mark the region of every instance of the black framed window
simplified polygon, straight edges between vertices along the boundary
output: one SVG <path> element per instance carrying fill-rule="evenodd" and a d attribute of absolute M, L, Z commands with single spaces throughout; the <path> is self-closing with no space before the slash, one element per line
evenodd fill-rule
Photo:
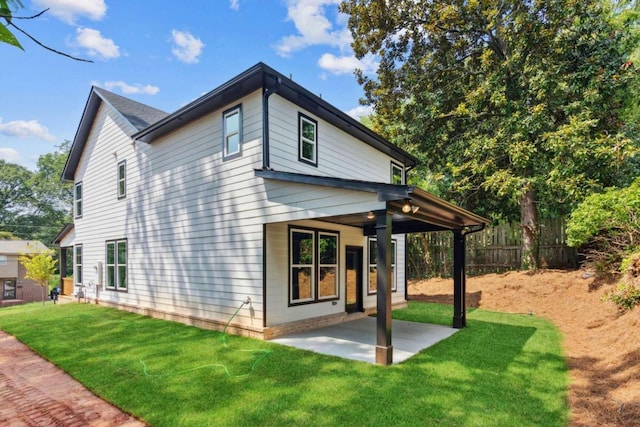
<path fill-rule="evenodd" d="M 107 241 L 106 244 L 106 284 L 106 288 L 109 289 L 121 291 L 125 291 L 128 289 L 127 280 L 127 242 L 126 238 L 121 240 Z"/>
<path fill-rule="evenodd" d="M 369 266 L 368 271 L 368 294 L 373 294 L 377 293 L 377 274 L 378 270 L 377 265 L 377 239 L 370 239 L 368 246 L 368 262 Z M 396 269 L 396 245 L 397 241 L 395 239 L 391 241 L 391 276 L 392 280 L 391 287 L 392 292 L 397 290 Z"/>
<path fill-rule="evenodd" d="M 75 184 L 74 189 L 74 204 L 75 218 L 82 217 L 83 211 L 83 186 L 81 182 Z"/>
<path fill-rule="evenodd" d="M 242 133 L 242 107 L 240 105 L 223 112 L 223 159 L 232 158 L 241 155 Z"/>
<path fill-rule="evenodd" d="M 75 267 L 74 276 L 74 280 L 76 284 L 82 284 L 83 276 L 82 278 L 83 253 L 83 249 L 82 245 L 77 245 L 74 247 Z"/>
<path fill-rule="evenodd" d="M 126 198 L 126 160 L 123 160 L 118 163 L 117 168 L 117 191 L 118 199 Z"/>
<path fill-rule="evenodd" d="M 317 166 L 317 153 L 318 149 L 317 144 L 317 122 L 309 117 L 299 112 L 299 160 L 312 165 Z"/>
<path fill-rule="evenodd" d="M 339 253 L 339 233 L 330 231 L 291 227 L 289 231 L 289 246 L 290 250 L 289 263 L 289 305 L 317 302 L 336 299 L 339 297 L 338 291 Z"/>
<path fill-rule="evenodd" d="M 394 184 L 404 184 L 404 170 L 403 166 L 394 162 L 391 162 L 391 183 Z"/>

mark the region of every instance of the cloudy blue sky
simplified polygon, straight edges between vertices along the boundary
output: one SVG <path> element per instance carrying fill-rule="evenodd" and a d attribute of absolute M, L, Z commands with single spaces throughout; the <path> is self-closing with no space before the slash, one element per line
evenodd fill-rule
<path fill-rule="evenodd" d="M 216 87 L 260 61 L 264 62 L 341 109 L 355 116 L 363 111 L 358 102 L 364 93 L 352 73 L 356 67 L 371 73 L 377 65 L 374 57 L 359 62 L 353 55 L 346 17 L 336 11 L 341 0 L 188 0 L 177 2 L 153 0 L 21 0 L 25 8 L 16 12 L 15 16 L 32 16 L 48 8 L 47 12 L 34 19 L 13 21 L 45 45 L 75 56 L 93 60 L 93 63 L 78 62 L 47 51 L 14 30 L 25 51 L 0 43 L 0 55 L 3 72 L 0 81 L 0 158 L 34 169 L 39 156 L 52 151 L 63 141 L 74 137 L 91 85 L 96 85 L 168 112 L 173 111 Z"/>

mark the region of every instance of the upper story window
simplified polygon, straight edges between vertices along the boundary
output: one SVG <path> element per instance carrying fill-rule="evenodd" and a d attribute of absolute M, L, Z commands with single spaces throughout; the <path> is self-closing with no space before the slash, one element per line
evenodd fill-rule
<path fill-rule="evenodd" d="M 242 109 L 240 105 L 223 112 L 223 158 L 234 157 L 241 154 L 242 130 Z"/>
<path fill-rule="evenodd" d="M 82 182 L 80 182 L 75 184 L 74 195 L 74 203 L 75 217 L 77 218 L 82 217 L 83 211 L 83 199 L 82 192 L 83 194 L 82 186 Z"/>
<path fill-rule="evenodd" d="M 299 160 L 312 165 L 317 166 L 317 122 L 314 120 L 300 113 L 299 114 Z"/>
<path fill-rule="evenodd" d="M 126 197 L 126 160 L 122 160 L 124 161 L 119 162 L 117 166 L 117 193 L 119 199 Z"/>
<path fill-rule="evenodd" d="M 394 184 L 404 184 L 404 168 L 400 165 L 396 163 L 392 162 L 391 163 L 391 183 Z"/>
<path fill-rule="evenodd" d="M 7 264 L 7 256 L 5 255 L 0 255 L 0 266 L 8 265 Z"/>

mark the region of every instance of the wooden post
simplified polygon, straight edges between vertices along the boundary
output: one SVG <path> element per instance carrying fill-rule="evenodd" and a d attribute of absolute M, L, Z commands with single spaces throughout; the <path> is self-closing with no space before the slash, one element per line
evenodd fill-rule
<path fill-rule="evenodd" d="M 454 266 L 453 272 L 454 286 L 454 304 L 453 327 L 456 328 L 462 328 L 466 326 L 466 287 L 465 264 L 465 237 L 461 230 L 454 230 L 454 246 L 453 250 Z"/>
<path fill-rule="evenodd" d="M 386 210 L 378 213 L 376 220 L 377 254 L 377 319 L 376 342 L 376 364 L 389 365 L 393 363 L 391 304 L 391 245 L 392 215 Z"/>

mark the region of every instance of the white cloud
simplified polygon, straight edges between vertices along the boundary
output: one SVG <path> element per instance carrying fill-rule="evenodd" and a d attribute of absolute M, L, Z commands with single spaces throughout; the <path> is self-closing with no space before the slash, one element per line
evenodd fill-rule
<path fill-rule="evenodd" d="M 120 55 L 120 48 L 111 39 L 103 37 L 99 31 L 91 28 L 76 28 L 76 42 L 77 46 L 87 49 L 89 55 L 103 59 L 109 59 L 118 58 Z"/>
<path fill-rule="evenodd" d="M 359 121 L 362 117 L 371 115 L 374 112 L 372 107 L 370 106 L 359 106 L 347 111 L 346 113 L 353 118 Z"/>
<path fill-rule="evenodd" d="M 187 32 L 176 30 L 172 30 L 172 39 L 174 46 L 171 51 L 177 59 L 186 63 L 195 63 L 199 62 L 199 57 L 205 44 L 198 38 Z"/>
<path fill-rule="evenodd" d="M 0 159 L 11 163 L 20 163 L 22 159 L 20 153 L 16 150 L 12 148 L 0 148 Z"/>
<path fill-rule="evenodd" d="M 77 18 L 82 17 L 86 17 L 92 20 L 100 20 L 105 16 L 107 8 L 104 0 L 33 0 L 34 5 L 43 9 L 49 8 L 49 13 L 67 23 L 74 24 Z"/>
<path fill-rule="evenodd" d="M 119 89 L 124 94 L 140 94 L 155 95 L 160 91 L 159 87 L 148 84 L 147 85 L 135 84 L 131 85 L 123 81 L 106 81 L 103 86 L 109 90 Z"/>
<path fill-rule="evenodd" d="M 287 0 L 288 14 L 287 19 L 294 22 L 299 34 L 283 37 L 276 47 L 278 55 L 288 57 L 294 52 L 313 45 L 329 45 L 344 50 L 350 47 L 352 38 L 341 15 L 337 15 L 337 22 L 341 26 L 336 29 L 326 15 L 328 7 L 332 7 L 337 13 L 337 8 L 341 0 Z"/>
<path fill-rule="evenodd" d="M 239 10 L 239 0 L 230 0 L 230 8 L 233 10 Z"/>
<path fill-rule="evenodd" d="M 46 141 L 52 142 L 56 140 L 55 136 L 51 135 L 46 127 L 42 125 L 35 120 L 26 121 L 22 120 L 19 120 L 2 123 L 2 119 L 0 119 L 0 133 L 7 136 L 20 138 L 23 139 L 27 139 L 34 138 Z"/>
<path fill-rule="evenodd" d="M 329 53 L 324 53 L 318 61 L 318 65 L 323 69 L 335 74 L 344 74 L 353 73 L 355 69 L 359 69 L 366 73 L 369 73 L 377 69 L 378 65 L 373 56 L 368 55 L 362 60 L 357 59 L 355 56 L 336 56 Z"/>

